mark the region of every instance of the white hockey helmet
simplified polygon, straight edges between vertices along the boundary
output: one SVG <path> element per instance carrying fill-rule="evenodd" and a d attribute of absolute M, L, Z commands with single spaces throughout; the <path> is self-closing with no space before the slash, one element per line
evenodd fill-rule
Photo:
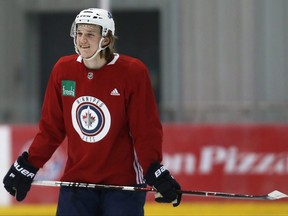
<path fill-rule="evenodd" d="M 88 9 L 82 10 L 76 17 L 71 27 L 70 36 L 75 38 L 76 34 L 76 30 L 77 24 L 91 24 L 98 25 L 102 27 L 102 37 L 106 36 L 109 30 L 111 31 L 113 36 L 115 33 L 115 24 L 112 15 L 109 11 L 103 9 L 95 8 L 90 8 Z"/>

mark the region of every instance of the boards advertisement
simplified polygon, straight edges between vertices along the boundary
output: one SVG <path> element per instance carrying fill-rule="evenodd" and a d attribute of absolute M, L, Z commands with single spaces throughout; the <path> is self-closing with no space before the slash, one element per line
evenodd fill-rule
<path fill-rule="evenodd" d="M 210 191 L 245 194 L 262 195 L 270 192 L 276 189 L 288 194 L 288 125 L 270 124 L 244 124 L 202 125 L 166 123 L 163 126 L 164 135 L 163 146 L 163 163 L 170 171 L 180 184 L 183 190 Z M 27 150 L 38 130 L 37 125 L 12 125 L 0 127 L 0 134 L 5 135 L 5 144 L 2 145 L 6 155 L 1 160 L 1 175 L 4 175 L 3 170 L 7 170 L 23 151 Z M 67 141 L 65 140 L 42 169 L 37 174 L 36 179 L 41 180 L 59 180 L 63 172 L 66 161 L 66 155 Z M 54 187 L 32 186 L 31 190 L 28 194 L 24 202 L 27 204 L 32 203 L 56 203 L 59 189 Z M 182 198 L 183 202 L 192 200 L 201 201 L 212 201 L 216 198 L 186 196 Z M 4 196 L 6 201 L 0 204 L 1 205 L 17 203 L 9 194 L 8 198 L 2 188 L 0 194 Z M 152 194 L 149 194 L 147 198 L 149 202 L 153 200 Z"/>

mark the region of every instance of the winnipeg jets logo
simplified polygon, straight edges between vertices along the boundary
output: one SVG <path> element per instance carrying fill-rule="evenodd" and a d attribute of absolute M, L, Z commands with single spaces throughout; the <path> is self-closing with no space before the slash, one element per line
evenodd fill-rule
<path fill-rule="evenodd" d="M 86 112 L 82 117 L 84 124 L 85 122 L 86 127 L 92 127 L 92 126 L 95 121 L 95 116 L 92 115 L 90 111 L 90 106 L 88 106 L 88 108 Z"/>
<path fill-rule="evenodd" d="M 106 105 L 100 100 L 94 97 L 90 96 L 84 96 L 77 98 L 74 102 L 72 106 L 71 114 L 73 126 L 83 141 L 93 143 L 97 142 L 103 139 L 107 134 L 110 128 L 111 122 L 111 118 L 110 113 Z"/>

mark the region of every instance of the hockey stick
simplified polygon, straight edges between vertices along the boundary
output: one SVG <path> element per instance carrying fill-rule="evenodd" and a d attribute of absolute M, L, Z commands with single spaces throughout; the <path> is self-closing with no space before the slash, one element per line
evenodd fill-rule
<path fill-rule="evenodd" d="M 52 181 L 48 181 L 34 180 L 32 184 L 34 185 L 43 186 L 47 186 L 58 187 L 62 186 L 73 187 L 88 188 L 101 189 L 120 190 L 129 191 L 152 192 L 156 192 L 158 191 L 151 187 L 144 187 L 122 186 L 110 185 L 96 184 L 86 183 L 74 182 Z M 288 198 L 288 195 L 276 190 L 268 194 L 262 195 L 247 195 L 241 194 L 227 193 L 219 192 L 201 191 L 179 190 L 178 193 L 180 193 L 184 195 L 199 196 L 206 197 L 211 197 L 232 198 L 236 199 L 259 200 L 276 200 L 284 198 Z"/>

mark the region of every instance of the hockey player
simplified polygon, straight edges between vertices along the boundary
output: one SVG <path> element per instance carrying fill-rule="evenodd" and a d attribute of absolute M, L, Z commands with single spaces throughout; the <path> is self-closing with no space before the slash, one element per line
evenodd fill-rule
<path fill-rule="evenodd" d="M 180 186 L 165 167 L 161 165 L 162 155 L 162 129 L 147 69 L 145 65 L 139 60 L 131 57 L 115 53 L 115 30 L 114 21 L 110 12 L 96 8 L 82 10 L 76 17 L 71 28 L 71 33 L 77 54 L 62 57 L 58 60 L 53 69 L 48 83 L 39 124 L 39 130 L 27 152 L 23 153 L 10 168 L 3 181 L 5 189 L 19 201 L 24 199 L 38 170 L 46 163 L 67 135 L 68 141 L 68 157 L 64 173 L 61 180 L 68 181 L 120 185 L 142 186 L 147 184 L 156 188 L 158 192 L 155 197 L 156 202 L 171 203 L 178 207 L 182 196 L 176 193 Z M 144 215 L 144 207 L 146 196 L 145 192 L 136 192 L 99 190 L 84 188 L 61 187 L 58 200 L 57 215 L 119 215 Z"/>

